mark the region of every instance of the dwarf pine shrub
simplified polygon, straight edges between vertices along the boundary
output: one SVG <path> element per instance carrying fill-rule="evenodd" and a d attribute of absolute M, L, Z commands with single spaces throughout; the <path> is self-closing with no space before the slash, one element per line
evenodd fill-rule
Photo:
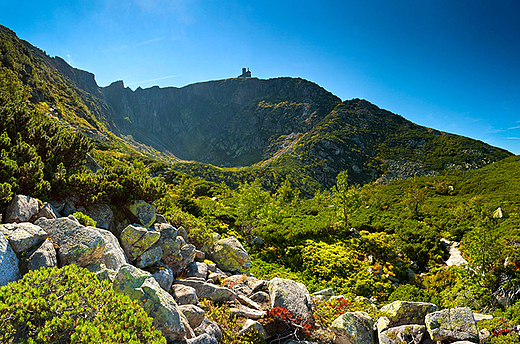
<path fill-rule="evenodd" d="M 166 339 L 153 327 L 152 320 L 138 304 L 127 296 L 115 293 L 109 282 L 99 280 L 91 273 L 74 265 L 69 265 L 62 268 L 41 269 L 29 272 L 19 281 L 0 287 L 0 343 L 166 343 Z"/>

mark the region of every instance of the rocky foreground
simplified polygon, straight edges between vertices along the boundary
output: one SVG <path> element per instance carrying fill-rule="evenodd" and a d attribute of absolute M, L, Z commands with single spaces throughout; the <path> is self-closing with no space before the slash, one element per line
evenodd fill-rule
<path fill-rule="evenodd" d="M 246 273 L 251 263 L 248 253 L 235 237 L 221 238 L 216 234 L 199 250 L 189 242 L 187 233 L 182 227 L 176 228 L 155 212 L 155 207 L 142 201 L 134 202 L 128 209 L 127 219 L 115 221 L 111 208 L 106 205 L 98 205 L 89 209 L 77 208 L 74 199 L 46 204 L 32 197 L 17 195 L 6 211 L 4 223 L 0 227 L 0 286 L 21 278 L 22 274 L 30 270 L 74 264 L 94 272 L 99 279 L 109 280 L 116 292 L 122 293 L 139 302 L 170 343 L 219 343 L 223 337 L 219 325 L 206 317 L 198 301 L 206 299 L 216 302 L 232 304 L 231 310 L 244 325 L 237 336 L 256 331 L 269 341 L 292 343 L 307 343 L 291 337 L 282 340 L 275 330 L 263 325 L 261 321 L 271 309 L 284 309 L 305 323 L 314 323 L 311 302 L 343 298 L 329 289 L 311 294 L 303 284 L 287 279 L 275 278 L 269 281 L 258 279 Z M 482 316 L 467 308 L 437 310 L 437 306 L 431 303 L 396 301 L 380 308 L 382 316 L 374 320 L 365 312 L 347 312 L 335 319 L 330 328 L 322 330 L 331 334 L 334 343 L 386 344 L 409 343 L 483 343 L 489 334 L 478 330 L 475 322 L 490 316 Z M 72 214 L 80 211 L 96 221 L 96 227 L 82 225 Z"/>

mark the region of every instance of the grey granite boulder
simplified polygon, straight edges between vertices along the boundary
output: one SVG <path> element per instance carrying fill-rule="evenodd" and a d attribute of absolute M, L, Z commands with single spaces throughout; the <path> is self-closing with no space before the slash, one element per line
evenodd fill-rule
<path fill-rule="evenodd" d="M 96 204 L 87 208 L 86 213 L 89 217 L 96 221 L 96 228 L 100 228 L 114 232 L 115 229 L 114 220 L 115 219 L 114 214 L 110 206 L 106 204 Z"/>
<path fill-rule="evenodd" d="M 334 320 L 331 326 L 332 331 L 335 333 L 336 337 L 334 341 L 335 344 L 375 344 L 375 338 L 373 328 L 373 322 L 368 313 L 358 311 L 356 312 L 348 312 L 343 314 Z"/>
<path fill-rule="evenodd" d="M 396 327 L 390 328 L 384 331 L 379 334 L 379 344 L 399 344 L 403 343 L 412 344 L 419 344 L 422 340 L 426 331 L 426 327 L 423 325 L 404 325 Z"/>
<path fill-rule="evenodd" d="M 148 227 L 152 226 L 156 219 L 155 206 L 152 205 L 142 200 L 134 201 L 128 208 L 137 218 L 143 226 Z"/>
<path fill-rule="evenodd" d="M 149 249 L 143 253 L 136 259 L 135 264 L 137 267 L 142 268 L 149 267 L 155 264 L 161 260 L 163 252 L 160 246 L 156 246 L 154 247 Z"/>
<path fill-rule="evenodd" d="M 266 337 L 266 333 L 264 328 L 262 324 L 255 320 L 249 319 L 248 318 L 237 335 L 239 337 L 247 333 L 256 332 L 258 332 L 261 336 Z"/>
<path fill-rule="evenodd" d="M 219 343 L 222 339 L 222 331 L 217 323 L 210 320 L 206 318 L 204 318 L 204 319 L 199 327 L 195 328 L 194 331 L 195 335 L 198 336 L 202 335 L 205 333 L 212 337 Z"/>
<path fill-rule="evenodd" d="M 24 222 L 20 223 L 0 224 L 0 233 L 7 237 L 12 248 L 18 255 L 32 248 L 39 246 L 47 237 L 47 233 L 40 227 L 28 222 Z"/>
<path fill-rule="evenodd" d="M 29 196 L 20 195 L 16 195 L 11 202 L 7 208 L 6 212 L 6 216 L 4 221 L 9 223 L 16 222 L 28 222 L 34 216 L 38 214 L 39 210 L 39 203 L 37 199 Z"/>
<path fill-rule="evenodd" d="M 162 289 L 150 273 L 139 269 L 131 265 L 127 264 L 122 266 L 117 273 L 113 284 L 113 288 L 116 292 L 124 294 L 128 296 L 133 300 L 137 300 L 148 314 L 153 320 L 154 326 L 161 331 L 167 340 L 175 342 L 185 339 L 187 333 L 185 326 L 189 326 L 188 322 L 184 315 L 180 312 L 176 303 L 172 296 Z"/>
<path fill-rule="evenodd" d="M 251 259 L 247 252 L 238 240 L 233 236 L 227 238 L 218 240 L 214 242 L 209 251 L 209 255 L 212 261 L 214 261 L 221 270 L 232 272 L 236 272 L 243 271 L 251 267 Z"/>
<path fill-rule="evenodd" d="M 98 263 L 103 263 L 109 269 L 117 272 L 122 265 L 128 264 L 128 260 L 124 252 L 119 243 L 118 239 L 109 231 L 105 229 L 91 227 L 87 227 L 95 230 L 102 236 L 105 243 L 105 248 L 103 254 L 100 259 Z"/>
<path fill-rule="evenodd" d="M 424 325 L 424 319 L 427 314 L 436 311 L 437 307 L 435 304 L 423 302 L 395 301 L 382 307 L 381 311 L 388 314 L 386 316 L 378 319 L 377 324 L 378 332 L 381 332 L 386 329 L 403 325 L 415 324 Z"/>
<path fill-rule="evenodd" d="M 48 219 L 53 219 L 60 218 L 61 216 L 58 211 L 51 203 L 47 202 L 45 202 L 40 209 L 37 215 L 38 218 L 43 217 L 47 218 Z"/>
<path fill-rule="evenodd" d="M 311 301 L 309 293 L 306 287 L 301 283 L 289 279 L 273 278 L 269 283 L 269 294 L 271 302 L 271 307 L 282 307 L 286 309 L 304 320 L 308 320 L 312 317 L 311 312 L 311 306 L 310 308 Z"/>
<path fill-rule="evenodd" d="M 198 299 L 209 299 L 215 302 L 221 302 L 232 301 L 236 299 L 237 295 L 235 292 L 228 288 L 218 286 L 198 280 L 177 280 L 173 283 L 189 286 L 195 289 Z"/>
<path fill-rule="evenodd" d="M 160 246 L 163 252 L 161 261 L 172 269 L 174 275 L 179 275 L 183 269 L 194 261 L 196 248 L 192 244 L 187 244 L 183 237 L 178 235 L 178 230 L 170 224 L 154 224 L 154 230 L 160 232 L 160 237 L 155 246 Z"/>
<path fill-rule="evenodd" d="M 182 305 L 178 306 L 178 308 L 184 315 L 186 317 L 191 328 L 197 328 L 201 323 L 205 317 L 205 313 L 204 310 L 197 306 L 192 304 L 188 304 L 186 305 Z"/>
<path fill-rule="evenodd" d="M 30 255 L 28 259 L 27 266 L 28 270 L 37 270 L 43 267 L 47 268 L 54 267 L 58 266 L 57 258 L 57 254 L 53 244 L 50 239 L 46 239 L 40 247 Z"/>
<path fill-rule="evenodd" d="M 189 277 L 199 277 L 205 279 L 207 278 L 208 274 L 208 269 L 206 263 L 196 262 L 195 261 L 187 265 L 188 278 Z"/>
<path fill-rule="evenodd" d="M 56 219 L 39 218 L 35 223 L 48 233 L 48 235 L 58 246 L 58 261 L 61 266 L 71 264 L 75 264 L 79 266 L 84 267 L 90 264 L 95 263 L 102 257 L 106 245 L 102 235 L 94 227 L 86 227 L 76 222 L 72 219 L 68 217 L 64 217 Z"/>
<path fill-rule="evenodd" d="M 122 246 L 126 253 L 129 260 L 133 261 L 136 259 L 158 241 L 162 233 L 156 231 L 140 225 L 133 224 L 127 226 L 122 232 L 120 238 Z"/>
<path fill-rule="evenodd" d="M 254 309 L 241 305 L 237 306 L 239 307 L 234 307 L 230 308 L 231 313 L 237 316 L 238 317 L 242 317 L 250 319 L 257 320 L 261 318 L 266 315 L 266 312 L 261 310 Z"/>
<path fill-rule="evenodd" d="M 199 300 L 195 288 L 186 285 L 178 284 L 172 284 L 171 287 L 171 293 L 177 302 L 182 305 L 191 304 L 198 304 Z"/>
<path fill-rule="evenodd" d="M 11 247 L 8 241 L 4 236 L 5 235 L 0 234 L 0 286 L 6 285 L 10 282 L 15 281 L 21 278 L 19 267 L 19 262 L 17 257 L 15 253 Z"/>
<path fill-rule="evenodd" d="M 218 341 L 213 337 L 206 333 L 204 333 L 196 337 L 186 340 L 186 344 L 218 344 Z"/>
<path fill-rule="evenodd" d="M 469 341 L 475 343 L 479 343 L 479 332 L 474 319 L 472 310 L 467 307 L 458 307 L 460 308 L 447 309 L 427 314 L 425 318 L 425 324 L 431 338 L 435 341 Z"/>
<path fill-rule="evenodd" d="M 157 263 L 159 264 L 152 268 L 153 270 L 152 276 L 156 279 L 159 284 L 165 291 L 169 292 L 171 288 L 174 278 L 173 273 L 171 269 L 165 265 L 161 263 Z"/>

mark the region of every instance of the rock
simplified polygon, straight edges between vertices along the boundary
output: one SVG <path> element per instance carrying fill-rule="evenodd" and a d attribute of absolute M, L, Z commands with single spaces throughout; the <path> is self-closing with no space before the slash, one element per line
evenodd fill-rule
<path fill-rule="evenodd" d="M 110 206 L 106 204 L 96 204 L 91 206 L 86 210 L 86 214 L 93 219 L 96 223 L 96 228 L 100 228 L 114 232 L 115 229 L 114 220 L 115 219 L 114 214 Z"/>
<path fill-rule="evenodd" d="M 102 281 L 106 280 L 112 283 L 114 282 L 117 271 L 112 270 L 107 268 L 105 264 L 101 263 L 97 262 L 99 263 L 91 264 L 85 267 L 87 270 L 95 274 L 98 279 Z"/>
<path fill-rule="evenodd" d="M 461 307 L 459 308 L 447 309 L 427 314 L 425 318 L 426 327 L 431 337 L 435 341 L 442 341 L 446 340 L 453 341 L 462 341 L 466 340 L 475 343 L 479 343 L 479 333 L 473 316 L 473 312 L 467 307 Z"/>
<path fill-rule="evenodd" d="M 53 200 L 49 202 L 58 213 L 62 213 L 62 212 L 64 208 L 66 203 L 65 200 Z"/>
<path fill-rule="evenodd" d="M 55 267 L 58 265 L 57 258 L 57 254 L 53 244 L 50 239 L 46 239 L 40 247 L 30 255 L 28 259 L 27 266 L 28 270 L 37 270 L 44 266 L 46 268 Z"/>
<path fill-rule="evenodd" d="M 380 311 L 387 313 L 388 315 L 379 319 L 377 324 L 379 333 L 386 329 L 403 325 L 415 324 L 424 325 L 424 319 L 427 314 L 436 311 L 437 307 L 435 304 L 423 302 L 395 301 L 382 307 Z"/>
<path fill-rule="evenodd" d="M 264 316 L 265 316 L 266 312 L 264 311 L 249 308 L 245 306 L 241 305 L 237 307 L 230 308 L 230 311 L 235 315 L 239 317 L 244 317 L 250 319 L 257 320 Z"/>
<path fill-rule="evenodd" d="M 182 305 L 191 304 L 197 305 L 199 301 L 195 288 L 186 285 L 178 284 L 172 284 L 171 287 L 172 295 L 178 303 Z"/>
<path fill-rule="evenodd" d="M 38 218 L 43 217 L 44 217 L 48 219 L 53 219 L 60 218 L 61 216 L 58 211 L 51 203 L 45 202 L 40 209 L 37 215 Z"/>
<path fill-rule="evenodd" d="M 194 262 L 193 262 L 188 265 L 187 264 L 188 277 L 199 277 L 204 279 L 205 280 L 207 278 L 208 274 L 208 269 L 206 263 Z"/>
<path fill-rule="evenodd" d="M 379 344 L 399 344 L 403 343 L 412 344 L 417 344 L 421 343 L 421 341 L 426 331 L 425 325 L 404 325 L 395 327 L 388 329 L 384 331 L 379 334 Z"/>
<path fill-rule="evenodd" d="M 127 295 L 132 299 L 138 301 L 146 312 L 153 318 L 153 323 L 156 328 L 162 331 L 163 335 L 170 341 L 179 341 L 184 339 L 186 335 L 185 325 L 189 326 L 187 320 L 179 310 L 175 301 L 171 295 L 164 291 L 150 273 L 139 269 L 131 265 L 125 264 L 119 269 L 113 284 L 113 289 L 117 292 Z"/>
<path fill-rule="evenodd" d="M 147 250 L 155 243 L 160 239 L 161 233 L 150 229 L 140 225 L 133 224 L 126 227 L 121 234 L 121 243 L 126 253 L 129 260 L 133 261 L 137 258 Z"/>
<path fill-rule="evenodd" d="M 5 286 L 10 282 L 15 281 L 21 278 L 19 267 L 19 262 L 16 254 L 11 247 L 7 239 L 4 235 L 0 234 L 0 286 Z"/>
<path fill-rule="evenodd" d="M 242 271 L 251 267 L 251 259 L 246 251 L 238 240 L 233 236 L 216 241 L 210 250 L 210 255 L 212 259 L 217 265 L 221 269 L 225 271 L 236 272 Z"/>
<path fill-rule="evenodd" d="M 162 256 L 162 250 L 160 246 L 156 246 L 156 247 L 151 248 L 146 251 L 137 258 L 135 265 L 140 268 L 143 268 L 151 266 L 155 264 L 161 260 Z"/>
<path fill-rule="evenodd" d="M 335 296 L 335 293 L 333 289 L 332 288 L 328 288 L 319 291 L 312 294 L 311 295 L 312 300 L 322 301 L 326 301 L 330 299 L 331 297 Z"/>
<path fill-rule="evenodd" d="M 185 242 L 189 242 L 189 241 L 186 229 L 182 226 L 177 229 L 177 235 L 183 238 Z"/>
<path fill-rule="evenodd" d="M 210 272 L 207 279 L 213 281 L 211 282 L 216 283 L 220 280 L 223 280 L 229 277 L 228 276 L 228 275 L 221 270 L 217 268 L 215 272 Z"/>
<path fill-rule="evenodd" d="M 91 171 L 94 173 L 95 173 L 101 169 L 101 167 L 89 153 L 87 153 L 86 156 L 86 167 Z"/>
<path fill-rule="evenodd" d="M 179 284 L 189 286 L 195 289 L 198 299 L 209 299 L 215 302 L 221 302 L 232 301 L 237 298 L 237 294 L 229 288 L 221 287 L 208 283 L 200 281 L 194 280 L 176 280 L 174 284 Z"/>
<path fill-rule="evenodd" d="M 186 266 L 194 261 L 195 257 L 195 246 L 186 243 L 182 236 L 178 236 L 178 230 L 170 224 L 155 224 L 153 228 L 160 232 L 160 237 L 156 245 L 161 247 L 163 253 L 161 261 L 171 268 L 174 274 L 175 275 L 179 275 Z"/>
<path fill-rule="evenodd" d="M 195 250 L 195 259 L 199 261 L 201 261 L 205 260 L 205 252 L 199 250 Z"/>
<path fill-rule="evenodd" d="M 128 207 L 131 212 L 137 217 L 142 225 L 146 227 L 149 227 L 153 225 L 156 219 L 155 206 L 149 204 L 144 201 L 140 200 L 141 201 L 135 201 Z"/>
<path fill-rule="evenodd" d="M 310 305 L 311 301 L 309 293 L 306 287 L 302 284 L 289 279 L 273 278 L 269 283 L 269 294 L 271 302 L 271 308 L 278 307 L 282 307 L 304 320 L 308 320 L 312 317 Z"/>
<path fill-rule="evenodd" d="M 71 264 L 75 264 L 81 267 L 84 267 L 92 263 L 96 263 L 102 256 L 106 245 L 102 235 L 94 227 L 85 227 L 69 218 L 61 217 L 63 218 L 53 219 L 40 218 L 35 223 L 48 233 L 48 236 L 59 246 L 58 253 L 58 261 L 61 266 Z"/>
<path fill-rule="evenodd" d="M 39 210 L 39 204 L 37 199 L 32 197 L 21 195 L 16 195 L 11 202 L 7 208 L 5 222 L 9 223 L 16 222 L 27 222 L 34 216 L 38 214 Z"/>
<path fill-rule="evenodd" d="M 105 248 L 102 256 L 98 262 L 104 264 L 109 269 L 117 272 L 122 265 L 129 263 L 127 258 L 123 250 L 119 244 L 118 240 L 109 230 L 99 228 L 89 227 L 95 230 L 102 236 L 105 243 Z"/>
<path fill-rule="evenodd" d="M 153 269 L 155 270 L 152 275 L 163 289 L 168 292 L 170 291 L 174 278 L 173 273 L 171 269 L 165 265 L 161 263 L 160 263 Z M 179 302 L 178 299 L 177 302 Z"/>
<path fill-rule="evenodd" d="M 206 318 L 205 317 L 200 326 L 195 329 L 194 330 L 195 335 L 198 336 L 202 335 L 205 333 L 214 338 L 219 343 L 222 339 L 222 332 L 220 328 L 217 323 L 210 320 Z"/>
<path fill-rule="evenodd" d="M 238 301 L 243 305 L 249 308 L 250 308 L 261 311 L 263 310 L 261 306 L 246 296 L 238 294 L 237 297 Z"/>
<path fill-rule="evenodd" d="M 218 340 L 206 333 L 204 333 L 196 337 L 186 340 L 186 344 L 218 344 Z"/>
<path fill-rule="evenodd" d="M 265 330 L 262 324 L 261 324 L 257 321 L 248 318 L 238 333 L 238 337 L 239 337 L 247 333 L 250 333 L 254 331 L 258 332 L 261 336 L 265 338 L 266 336 Z"/>
<path fill-rule="evenodd" d="M 0 233 L 7 237 L 12 248 L 18 255 L 29 250 L 31 248 L 39 246 L 47 237 L 47 233 L 40 227 L 28 222 L 24 222 L 20 223 L 0 224 Z"/>
<path fill-rule="evenodd" d="M 155 224 L 168 224 L 168 222 L 163 215 L 160 214 L 156 214 L 156 219 Z"/>
<path fill-rule="evenodd" d="M 197 328 L 201 323 L 205 317 L 205 313 L 204 310 L 197 306 L 192 304 L 188 304 L 186 305 L 182 305 L 178 306 L 178 308 L 184 315 L 186 317 L 191 328 Z"/>
<path fill-rule="evenodd" d="M 373 322 L 368 313 L 359 311 L 355 312 L 346 312 L 334 320 L 331 326 L 332 331 L 337 335 L 334 341 L 335 344 L 374 344 L 375 342 L 373 327 Z"/>
<path fill-rule="evenodd" d="M 250 299 L 261 306 L 262 309 L 265 310 L 269 308 L 271 303 L 269 295 L 266 292 L 260 291 L 251 295 Z"/>
<path fill-rule="evenodd" d="M 492 320 L 494 318 L 493 315 L 489 314 L 482 314 L 473 312 L 473 316 L 475 321 L 476 322 L 488 320 Z"/>

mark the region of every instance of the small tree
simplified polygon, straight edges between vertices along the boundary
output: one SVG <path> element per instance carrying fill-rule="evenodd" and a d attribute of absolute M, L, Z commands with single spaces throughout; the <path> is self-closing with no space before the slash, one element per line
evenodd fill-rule
<path fill-rule="evenodd" d="M 339 173 L 337 177 L 337 181 L 336 185 L 332 188 L 333 198 L 336 206 L 338 210 L 339 215 L 342 219 L 345 228 L 348 228 L 349 224 L 349 213 L 351 213 L 361 206 L 361 194 L 358 188 L 348 185 L 348 173 L 346 170 Z"/>

